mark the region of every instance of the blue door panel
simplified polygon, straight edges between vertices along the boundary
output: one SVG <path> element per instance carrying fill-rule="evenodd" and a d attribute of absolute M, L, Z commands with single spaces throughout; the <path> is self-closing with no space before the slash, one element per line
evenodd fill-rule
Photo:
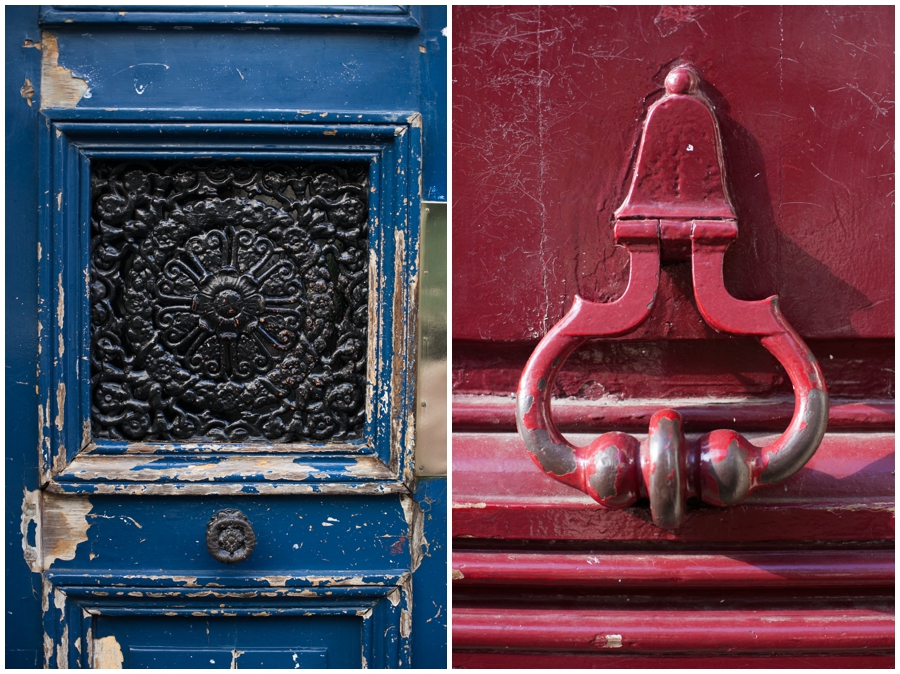
<path fill-rule="evenodd" d="M 92 26 L 75 31 L 52 27 L 47 29 L 57 35 L 61 63 L 87 84 L 88 92 L 79 102 L 78 109 L 105 108 L 174 108 L 185 107 L 209 109 L 292 110 L 300 120 L 326 113 L 366 110 L 417 110 L 416 60 L 399 50 L 395 35 L 374 33 L 361 42 L 358 33 L 334 31 L 260 33 L 231 31 L 225 44 L 221 33 L 200 31 L 128 31 Z"/>
<path fill-rule="evenodd" d="M 445 668 L 447 660 L 447 645 L 446 641 L 448 608 L 447 603 L 447 555 L 448 525 L 447 516 L 448 502 L 447 481 L 446 477 L 428 477 L 417 480 L 415 499 L 422 511 L 424 541 L 421 547 L 421 562 L 414 573 L 413 616 L 413 646 L 412 667 L 417 668 Z"/>
<path fill-rule="evenodd" d="M 411 458 L 415 393 L 417 245 L 420 200 L 446 200 L 446 7 L 285 8 L 273 14 L 259 7 L 145 9 L 7 7 L 6 436 L 6 663 L 7 667 L 268 668 L 446 667 L 446 479 L 415 479 Z M 370 241 L 377 258 L 371 296 L 385 300 L 369 305 L 371 350 L 366 437 L 352 446 L 224 447 L 96 441 L 91 436 L 89 261 L 92 161 L 211 160 L 369 162 Z M 247 560 L 221 564 L 206 550 L 209 518 L 223 510 L 240 510 L 252 525 L 257 544 Z M 201 465 L 219 466 L 204 476 Z"/>
<path fill-rule="evenodd" d="M 192 577 L 191 585 L 271 585 L 265 577 L 292 576 L 286 584 L 304 584 L 303 577 L 314 576 L 399 576 L 409 565 L 408 525 L 398 498 L 337 496 L 327 497 L 216 498 L 184 496 L 173 502 L 158 498 L 94 496 L 86 497 L 48 497 L 53 508 L 45 508 L 44 527 L 56 526 L 56 513 L 80 512 L 87 527 L 71 559 L 46 557 L 48 570 L 58 577 L 82 574 L 111 574 L 116 577 L 141 575 L 158 576 L 165 573 Z M 255 532 L 256 546 L 247 561 L 231 565 L 218 563 L 206 548 L 207 523 L 214 514 L 225 508 L 236 508 L 246 515 Z M 172 581 L 169 585 L 184 585 L 184 581 Z M 68 531 L 75 531 L 70 521 Z"/>
<path fill-rule="evenodd" d="M 4 464 L 7 482 L 5 500 L 7 519 L 5 608 L 6 666 L 32 668 L 42 666 L 41 575 L 32 571 L 23 556 L 21 525 L 24 493 L 38 490 L 37 451 L 37 402 L 35 361 L 38 337 L 36 328 L 37 292 L 37 224 L 38 193 L 35 184 L 39 162 L 37 133 L 40 78 L 40 51 L 21 47 L 25 40 L 40 41 L 36 6 L 6 7 L 6 136 L 6 227 L 5 279 L 6 325 L 6 415 Z M 35 90 L 30 107 L 20 93 L 27 80 Z"/>
<path fill-rule="evenodd" d="M 447 35 L 447 7 L 442 5 L 430 5 L 421 8 L 422 23 L 420 57 L 421 71 L 419 93 L 421 110 L 423 118 L 423 200 L 447 202 L 447 62 L 449 51 Z"/>

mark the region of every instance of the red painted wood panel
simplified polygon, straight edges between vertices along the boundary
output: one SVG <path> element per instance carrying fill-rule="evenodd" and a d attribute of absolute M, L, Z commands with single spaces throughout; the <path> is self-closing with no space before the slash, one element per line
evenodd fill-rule
<path fill-rule="evenodd" d="M 894 410 L 894 10 L 888 6 L 454 7 L 453 449 L 454 667 L 859 668 L 893 666 Z M 828 433 L 814 458 L 786 483 L 759 490 L 737 507 L 721 509 L 690 503 L 684 527 L 674 532 L 654 527 L 645 501 L 625 510 L 606 510 L 583 494 L 548 478 L 531 460 L 514 428 L 514 394 L 526 361 L 540 338 L 564 315 L 576 295 L 603 303 L 621 296 L 629 275 L 627 254 L 613 242 L 613 211 L 622 203 L 646 110 L 662 93 L 664 76 L 680 60 L 694 64 L 719 118 L 727 178 L 741 233 L 725 259 L 725 284 L 734 297 L 749 300 L 780 294 L 782 311 L 820 360 L 832 399 Z M 759 446 L 785 427 L 795 406 L 785 372 L 756 341 L 715 333 L 694 308 L 690 262 L 666 262 L 662 266 L 658 298 L 648 321 L 631 335 L 587 344 L 569 358 L 553 389 L 555 420 L 572 442 L 585 445 L 607 430 L 627 431 L 641 437 L 653 412 L 672 407 L 683 413 L 689 437 L 721 427 L 750 432 Z"/>
<path fill-rule="evenodd" d="M 627 255 L 613 246 L 611 217 L 622 198 L 644 111 L 660 92 L 667 67 L 678 58 L 694 62 L 719 115 L 729 179 L 742 233 L 726 260 L 726 284 L 741 299 L 760 299 L 779 292 L 786 317 L 805 338 L 890 337 L 893 333 L 893 239 L 894 15 L 892 7 L 741 7 L 676 8 L 624 7 L 537 7 L 518 8 L 462 7 L 454 8 L 454 295 L 454 335 L 457 339 L 511 341 L 536 339 L 558 321 L 576 293 L 597 302 L 616 298 L 624 288 Z M 685 293 L 686 264 L 674 264 L 663 271 L 659 307 L 639 335 L 645 338 L 689 338 L 710 336 Z"/>

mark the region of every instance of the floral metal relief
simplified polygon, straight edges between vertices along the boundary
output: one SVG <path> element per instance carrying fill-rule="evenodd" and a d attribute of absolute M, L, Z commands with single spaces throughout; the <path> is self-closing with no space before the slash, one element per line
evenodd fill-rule
<path fill-rule="evenodd" d="M 234 162 L 210 164 L 96 164 L 92 167 L 91 312 L 92 431 L 95 438 L 138 441 L 313 442 L 360 439 L 365 421 L 368 284 L 367 164 L 314 165 L 256 165 Z"/>

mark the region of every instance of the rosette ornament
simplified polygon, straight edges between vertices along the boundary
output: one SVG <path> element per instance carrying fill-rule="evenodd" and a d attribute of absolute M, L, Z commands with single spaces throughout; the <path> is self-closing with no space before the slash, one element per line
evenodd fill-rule
<path fill-rule="evenodd" d="M 259 318 L 266 309 L 265 299 L 259 292 L 259 284 L 250 276 L 241 274 L 233 269 L 224 269 L 203 284 L 198 293 L 193 299 L 192 308 L 199 316 L 199 325 L 216 334 L 220 340 L 236 340 L 240 334 L 250 334 L 259 324 Z"/>

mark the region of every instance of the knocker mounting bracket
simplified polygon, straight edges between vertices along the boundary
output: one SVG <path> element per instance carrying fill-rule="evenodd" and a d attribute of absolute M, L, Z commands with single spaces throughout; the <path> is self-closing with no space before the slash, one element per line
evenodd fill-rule
<path fill-rule="evenodd" d="M 699 78 L 691 68 L 679 65 L 666 76 L 666 93 L 648 111 L 627 197 L 616 213 L 615 239 L 629 251 L 631 266 L 628 288 L 618 300 L 607 303 L 589 302 L 577 296 L 568 314 L 540 341 L 521 376 L 517 396 L 517 425 L 526 447 L 537 464 L 550 476 L 584 492 L 605 507 L 622 509 L 648 497 L 654 523 L 663 529 L 678 529 L 684 522 L 687 498 L 695 496 L 714 506 L 735 506 L 759 486 L 781 482 L 800 470 L 817 450 L 827 426 L 829 398 L 821 370 L 809 348 L 781 314 L 776 295 L 760 301 L 741 301 L 728 294 L 723 281 L 723 255 L 738 234 L 737 219 L 727 193 L 721 139 L 712 106 L 699 91 Z M 556 377 L 569 355 L 590 339 L 627 335 L 647 318 L 656 301 L 661 259 L 691 259 L 696 304 L 705 321 L 717 331 L 759 338 L 762 345 L 776 357 L 788 373 L 796 395 L 793 419 L 785 432 L 771 444 L 758 448 L 734 430 L 715 430 L 693 443 L 686 442 L 680 413 L 666 408 L 651 417 L 648 437 L 643 441 L 622 432 L 608 432 L 582 448 L 572 445 L 559 432 L 552 418 L 551 395 Z"/>

